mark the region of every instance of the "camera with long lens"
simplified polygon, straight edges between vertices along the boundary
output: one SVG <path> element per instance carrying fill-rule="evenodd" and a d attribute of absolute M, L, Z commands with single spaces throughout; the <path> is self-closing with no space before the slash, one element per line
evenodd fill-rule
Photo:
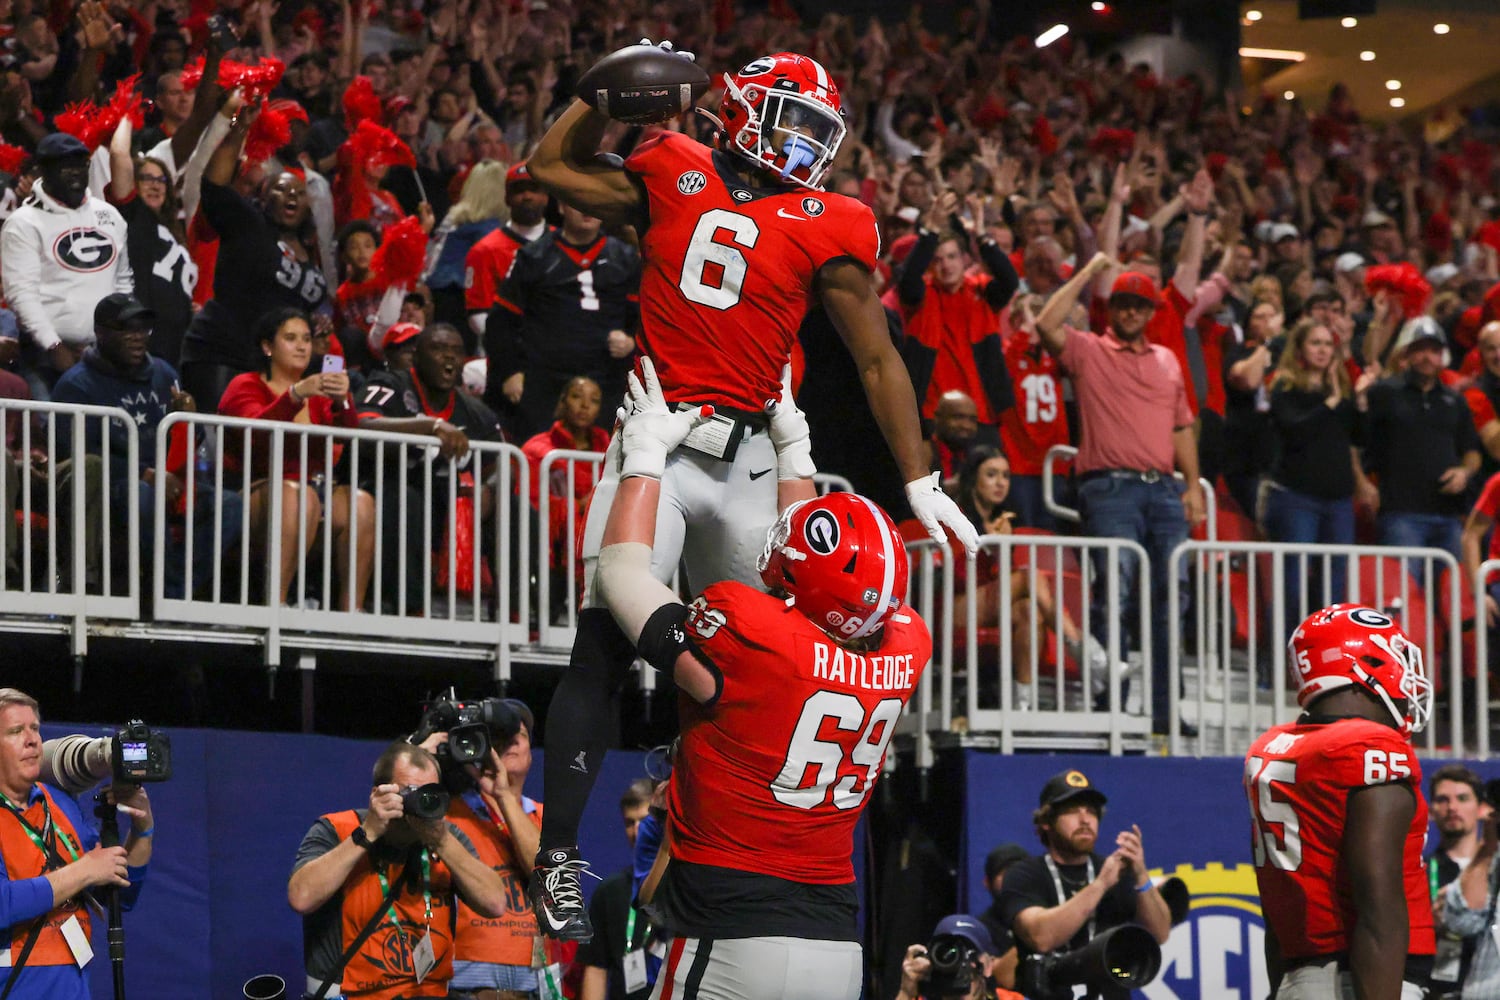
<path fill-rule="evenodd" d="M 437 820 L 445 817 L 450 801 L 450 793 L 441 783 L 430 783 L 426 785 L 405 787 L 400 793 L 404 815 L 424 820 Z"/>
<path fill-rule="evenodd" d="M 46 741 L 42 749 L 41 780 L 56 786 L 73 795 L 83 793 L 105 779 L 123 783 L 150 783 L 166 781 L 172 774 L 170 738 L 164 733 L 152 729 L 140 720 L 132 720 L 111 737 L 89 737 L 78 733 Z"/>
<path fill-rule="evenodd" d="M 447 732 L 447 742 L 437 748 L 436 754 L 445 776 L 454 768 L 484 760 L 492 746 L 505 747 L 518 733 L 523 723 L 521 715 L 504 699 L 493 697 L 469 701 L 459 701 L 451 687 L 446 693 L 425 705 L 418 729 L 410 738 L 411 743 L 420 743 L 433 733 Z"/>
<path fill-rule="evenodd" d="M 1081 948 L 1027 956 L 1017 970 L 1018 989 L 1033 1000 L 1067 1000 L 1074 996 L 1074 986 L 1084 985 L 1090 993 L 1101 993 L 1106 996 L 1124 996 L 1131 990 L 1143 987 L 1153 981 L 1161 967 L 1161 949 L 1150 932 L 1135 924 L 1126 924 L 1101 933 Z"/>
<path fill-rule="evenodd" d="M 927 954 L 932 966 L 923 986 L 923 996 L 934 999 L 954 995 L 967 994 L 975 976 L 981 974 L 980 951 L 969 939 L 955 935 L 937 935 L 927 944 Z"/>

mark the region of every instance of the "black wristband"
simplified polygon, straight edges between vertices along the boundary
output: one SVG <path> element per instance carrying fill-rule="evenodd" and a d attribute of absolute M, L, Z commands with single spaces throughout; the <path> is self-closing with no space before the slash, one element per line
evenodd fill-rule
<path fill-rule="evenodd" d="M 350 835 L 349 840 L 359 847 L 368 852 L 373 850 L 374 845 L 361 825 L 356 827 Z"/>

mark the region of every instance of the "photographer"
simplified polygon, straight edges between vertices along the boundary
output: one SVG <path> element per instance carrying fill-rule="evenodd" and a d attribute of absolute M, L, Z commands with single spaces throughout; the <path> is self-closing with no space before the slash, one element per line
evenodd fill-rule
<path fill-rule="evenodd" d="M 1473 859 L 1481 844 L 1480 829 L 1492 812 L 1482 778 L 1471 769 L 1461 764 L 1448 764 L 1434 771 L 1429 779 L 1428 797 L 1431 816 L 1438 832 L 1438 843 L 1426 862 L 1427 879 L 1438 921 L 1438 934 L 1429 994 L 1434 997 L 1457 997 L 1477 944 L 1477 936 L 1463 937 L 1442 925 L 1442 891 L 1455 882 Z"/>
<path fill-rule="evenodd" d="M 0 862 L 5 878 L 0 894 L 0 920 L 5 924 L 9 959 L 0 971 L 0 989 L 12 1000 L 87 1000 L 89 992 L 83 968 L 93 954 L 90 942 L 93 919 L 86 890 L 119 888 L 123 907 L 131 907 L 138 896 L 152 852 L 153 819 L 149 799 L 140 785 L 117 783 L 108 788 L 104 799 L 130 817 L 130 833 L 121 846 L 101 847 L 99 829 L 78 801 L 58 784 L 41 780 L 47 757 L 41 738 L 38 702 L 14 688 L 0 689 L 0 821 Z"/>
<path fill-rule="evenodd" d="M 339 998 L 343 982 L 358 996 L 401 997 L 447 996 L 453 972 L 453 948 L 459 899 L 485 917 L 497 916 L 505 910 L 505 887 L 498 874 L 479 860 L 470 839 L 442 817 L 447 803 L 436 758 L 422 747 L 396 741 L 375 762 L 368 809 L 337 812 L 321 816 L 302 840 L 288 884 L 289 903 L 304 919 L 304 946 L 309 995 Z"/>
<path fill-rule="evenodd" d="M 1493 863 L 1497 848 L 1497 823 L 1491 818 L 1480 822 L 1482 834 L 1478 849 L 1459 877 L 1439 893 L 1434 908 L 1436 921 L 1445 931 L 1476 942 L 1461 981 L 1461 996 L 1466 1000 L 1492 1000 L 1500 997 L 1500 949 L 1497 945 L 1496 899 L 1500 886 L 1500 871 Z"/>
<path fill-rule="evenodd" d="M 935 927 L 929 945 L 915 944 L 908 947 L 902 966 L 901 987 L 894 1000 L 993 1000 L 1017 1000 L 1021 994 L 995 988 L 990 980 L 996 960 L 996 945 L 982 923 L 970 915 L 954 914 L 945 918 Z"/>
<path fill-rule="evenodd" d="M 1159 943 L 1165 943 L 1171 930 L 1171 912 L 1149 877 L 1138 826 L 1117 834 L 1115 850 L 1105 858 L 1094 851 L 1106 798 L 1081 771 L 1071 770 L 1056 775 L 1045 784 L 1033 822 L 1047 853 L 1015 863 L 1007 869 L 998 903 L 1001 916 L 1009 922 L 1016 939 L 1020 963 L 1025 966 L 1028 956 L 1081 948 L 1103 932 L 1130 923 L 1141 925 Z"/>

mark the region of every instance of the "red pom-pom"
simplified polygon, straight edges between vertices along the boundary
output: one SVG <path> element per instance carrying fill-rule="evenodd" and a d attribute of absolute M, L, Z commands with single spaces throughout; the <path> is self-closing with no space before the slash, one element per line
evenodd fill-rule
<path fill-rule="evenodd" d="M 185 91 L 195 90 L 202 79 L 205 67 L 205 60 L 203 56 L 199 56 L 184 66 L 181 72 L 181 84 Z"/>
<path fill-rule="evenodd" d="M 267 103 L 252 124 L 245 141 L 244 152 L 245 159 L 251 163 L 262 163 L 291 141 L 291 121 L 295 119 L 305 123 L 309 121 L 307 113 L 298 102 L 288 100 L 272 100 Z"/>
<path fill-rule="evenodd" d="M 83 101 L 68 104 L 63 111 L 55 116 L 54 123 L 56 130 L 73 136 L 86 143 L 93 114 L 97 111 L 92 102 Z"/>
<path fill-rule="evenodd" d="M 353 170 L 384 165 L 416 166 L 415 158 L 408 146 L 393 132 L 369 120 L 362 120 L 345 144 L 349 155 L 348 162 Z"/>
<path fill-rule="evenodd" d="M 0 143 L 0 171 L 13 176 L 19 176 L 26 161 L 30 155 L 24 148 L 8 144 Z"/>
<path fill-rule="evenodd" d="M 407 216 L 384 229 L 380 246 L 376 250 L 371 261 L 371 275 L 385 287 L 415 284 L 423 271 L 428 242 L 428 237 L 415 216 Z"/>
<path fill-rule="evenodd" d="M 1134 130 L 1105 127 L 1101 127 L 1089 142 L 1090 150 L 1105 156 L 1123 158 L 1129 156 L 1134 147 L 1136 138 Z"/>
<path fill-rule="evenodd" d="M 1032 138 L 1039 153 L 1044 157 L 1052 156 L 1057 151 L 1059 142 L 1051 127 L 1050 122 L 1045 115 L 1040 115 L 1034 123 L 1031 132 Z"/>
<path fill-rule="evenodd" d="M 370 77 L 358 74 L 346 89 L 343 98 L 343 104 L 346 128 L 352 133 L 363 121 L 370 121 L 378 124 L 382 121 L 383 107 L 381 100 L 375 92 Z"/>
<path fill-rule="evenodd" d="M 1407 261 L 1399 264 L 1370 266 L 1366 271 L 1365 282 L 1367 291 L 1372 295 L 1379 291 L 1385 291 L 1398 298 L 1404 318 L 1410 319 L 1422 314 L 1431 295 L 1431 286 L 1416 267 Z"/>
<path fill-rule="evenodd" d="M 221 62 L 218 77 L 219 84 L 226 89 L 239 89 L 248 104 L 263 100 L 278 86 L 285 71 L 285 63 L 274 57 L 266 57 L 254 64 L 245 64 L 226 59 Z"/>

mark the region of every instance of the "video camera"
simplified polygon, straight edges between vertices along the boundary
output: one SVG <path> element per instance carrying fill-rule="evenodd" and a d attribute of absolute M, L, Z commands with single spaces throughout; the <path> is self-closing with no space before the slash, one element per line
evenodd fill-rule
<path fill-rule="evenodd" d="M 91 737 L 75 734 L 44 742 L 42 750 L 41 779 L 62 789 L 72 795 L 79 795 L 107 778 L 122 783 L 152 783 L 167 781 L 172 775 L 170 739 L 166 734 L 152 729 L 140 720 L 132 720 L 111 737 Z"/>
<path fill-rule="evenodd" d="M 454 768 L 484 760 L 492 746 L 505 747 L 513 740 L 523 724 L 523 717 L 504 699 L 493 697 L 472 701 L 459 701 L 454 690 L 451 686 L 446 693 L 423 705 L 423 714 L 417 730 L 408 741 L 418 745 L 433 733 L 446 732 L 449 740 L 437 748 L 436 755 L 445 776 Z"/>
<path fill-rule="evenodd" d="M 1081 948 L 1027 956 L 1017 970 L 1017 988 L 1032 1000 L 1069 1000 L 1074 994 L 1074 986 L 1082 984 L 1092 993 L 1119 994 L 1147 985 L 1156 977 L 1161 965 L 1161 949 L 1150 932 L 1135 924 L 1126 924 L 1101 933 Z"/>

